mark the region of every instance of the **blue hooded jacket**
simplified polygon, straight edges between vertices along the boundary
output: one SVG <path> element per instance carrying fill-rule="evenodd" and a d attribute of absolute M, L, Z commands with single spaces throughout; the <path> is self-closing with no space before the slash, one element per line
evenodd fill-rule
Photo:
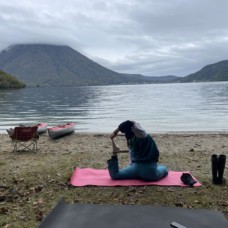
<path fill-rule="evenodd" d="M 159 151 L 155 142 L 151 136 L 149 135 L 143 130 L 139 124 L 137 124 L 133 121 L 127 120 L 120 124 L 118 128 L 123 133 L 125 133 L 125 136 L 128 142 L 129 150 L 130 148 L 131 161 L 134 162 L 158 162 L 159 158 Z M 139 134 L 136 133 L 139 132 Z"/>

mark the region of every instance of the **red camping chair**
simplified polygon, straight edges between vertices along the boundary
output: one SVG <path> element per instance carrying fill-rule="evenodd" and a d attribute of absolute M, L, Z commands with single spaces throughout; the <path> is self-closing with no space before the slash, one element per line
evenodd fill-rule
<path fill-rule="evenodd" d="M 32 126 L 34 127 L 15 127 L 13 131 L 11 134 L 8 132 L 11 139 L 12 139 L 13 145 L 13 151 L 15 152 L 23 150 L 28 150 L 34 152 L 36 152 L 37 148 L 37 142 L 39 138 L 37 131 L 38 127 L 36 126 Z"/>

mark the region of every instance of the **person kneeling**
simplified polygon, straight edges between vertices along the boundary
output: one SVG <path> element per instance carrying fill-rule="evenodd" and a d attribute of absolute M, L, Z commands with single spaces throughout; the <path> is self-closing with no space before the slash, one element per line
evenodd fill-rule
<path fill-rule="evenodd" d="M 145 130 L 137 123 L 133 121 L 128 120 L 121 123 L 118 127 L 112 134 L 109 139 L 114 140 L 115 136 L 116 137 L 119 131 L 124 134 L 127 141 L 128 148 L 129 148 L 131 164 L 125 168 L 119 169 L 117 153 L 114 153 L 111 158 L 107 161 L 108 167 L 109 172 L 111 179 L 115 180 L 132 179 L 138 179 L 148 181 L 157 181 L 168 175 L 168 169 L 166 166 L 158 164 L 159 155 L 159 151 L 155 142 L 151 136 L 145 132 Z"/>

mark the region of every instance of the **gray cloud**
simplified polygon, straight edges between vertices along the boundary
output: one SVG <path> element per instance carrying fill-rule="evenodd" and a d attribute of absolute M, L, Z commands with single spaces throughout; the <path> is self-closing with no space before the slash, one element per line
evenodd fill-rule
<path fill-rule="evenodd" d="M 183 76 L 196 71 L 208 64 L 214 63 L 228 58 L 228 16 L 226 12 L 228 7 L 228 1 L 224 0 L 190 0 L 158 0 L 130 0 L 126 1 L 118 0 L 111 1 L 105 0 L 74 0 L 35 0 L 31 1 L 25 0 L 12 0 L 0 2 L 0 50 L 13 44 L 24 43 L 43 43 L 68 45 L 97 62 L 115 71 L 129 73 L 137 73 L 156 76 L 169 74 Z"/>

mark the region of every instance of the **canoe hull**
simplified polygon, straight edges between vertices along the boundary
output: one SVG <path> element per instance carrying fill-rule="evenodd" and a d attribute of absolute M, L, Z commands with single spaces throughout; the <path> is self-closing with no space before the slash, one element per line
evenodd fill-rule
<path fill-rule="evenodd" d="M 42 134 L 46 132 L 47 130 L 47 128 L 48 124 L 46 123 L 39 123 L 38 125 L 37 123 L 38 130 L 37 128 L 37 133 L 40 134 Z"/>
<path fill-rule="evenodd" d="M 67 124 L 56 126 L 49 128 L 48 129 L 48 134 L 51 138 L 55 139 L 56 138 L 62 137 L 73 133 L 75 129 L 75 124 L 73 123 L 67 123 Z"/>

